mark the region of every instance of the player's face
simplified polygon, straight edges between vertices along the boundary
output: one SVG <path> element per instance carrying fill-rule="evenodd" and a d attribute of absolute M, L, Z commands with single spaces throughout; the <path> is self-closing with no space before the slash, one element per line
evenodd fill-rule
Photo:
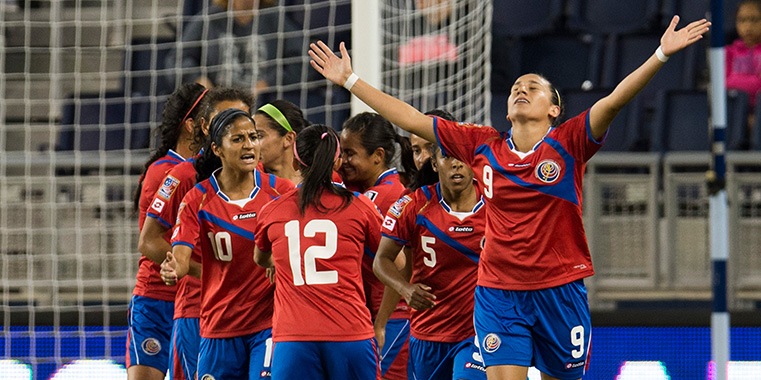
<path fill-rule="evenodd" d="M 434 170 L 438 172 L 439 180 L 440 183 L 443 188 L 456 193 L 464 190 L 473 185 L 473 180 L 474 174 L 470 167 L 469 167 L 462 162 L 452 157 L 443 157 L 440 151 L 435 154 L 435 161 Z"/>
<path fill-rule="evenodd" d="M 433 147 L 432 143 L 414 134 L 410 134 L 410 140 L 415 166 L 419 171 L 427 159 L 431 158 L 431 152 Z"/>
<path fill-rule="evenodd" d="M 552 103 L 552 97 L 553 93 L 547 80 L 536 74 L 527 74 L 518 78 L 512 87 L 508 100 L 507 106 L 508 112 L 507 119 L 512 122 L 523 122 L 535 120 L 547 120 L 550 124 L 550 119 L 559 116 L 560 108 Z"/>
<path fill-rule="evenodd" d="M 242 172 L 249 172 L 254 170 L 258 164 L 260 153 L 260 143 L 258 133 L 253 123 L 248 119 L 244 117 L 236 117 L 228 131 L 223 137 L 220 146 L 213 145 L 214 153 L 221 158 L 223 168 L 228 168 Z"/>
<path fill-rule="evenodd" d="M 761 10 L 754 4 L 747 3 L 740 6 L 738 9 L 736 17 L 736 27 L 739 37 L 743 40 L 746 45 L 750 47 L 755 45 L 761 43 Z"/>
<path fill-rule="evenodd" d="M 356 133 L 344 129 L 341 134 L 342 162 L 339 173 L 346 184 L 363 184 L 372 181 L 372 176 L 378 172 L 378 168 L 383 162 L 382 158 L 377 152 L 368 153 L 361 143 L 360 136 Z"/>
<path fill-rule="evenodd" d="M 257 129 L 260 133 L 261 141 L 261 161 L 264 167 L 269 169 L 281 158 L 287 149 L 292 149 L 293 140 L 285 137 L 288 135 L 282 136 L 278 131 L 284 129 L 271 121 L 271 119 L 264 115 L 259 113 L 253 116 L 256 123 Z"/>

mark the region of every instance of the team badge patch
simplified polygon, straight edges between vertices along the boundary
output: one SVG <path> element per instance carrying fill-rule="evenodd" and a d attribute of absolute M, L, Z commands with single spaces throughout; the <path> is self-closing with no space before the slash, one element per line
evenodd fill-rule
<path fill-rule="evenodd" d="M 171 176 L 167 176 L 167 177 L 158 192 L 158 195 L 162 197 L 168 201 L 172 194 L 179 184 L 179 180 Z"/>
<path fill-rule="evenodd" d="M 202 380 L 217 380 L 210 374 L 205 374 L 199 379 Z"/>
<path fill-rule="evenodd" d="M 401 198 L 394 203 L 389 210 L 389 213 L 398 218 L 401 214 L 403 211 L 405 207 L 411 200 L 410 196 L 405 195 L 405 196 Z"/>
<path fill-rule="evenodd" d="M 549 184 L 555 182 L 560 176 L 561 169 L 558 163 L 552 160 L 542 160 L 537 166 L 535 170 L 535 174 L 536 178 L 545 183 Z"/>
<path fill-rule="evenodd" d="M 383 225 L 384 228 L 392 232 L 396 222 L 396 220 L 395 219 L 388 215 L 387 215 L 384 220 Z"/>
<path fill-rule="evenodd" d="M 149 355 L 155 355 L 159 353 L 161 349 L 161 345 L 159 341 L 157 339 L 150 337 L 152 338 L 147 338 L 142 342 L 141 347 L 144 352 Z"/>
<path fill-rule="evenodd" d="M 376 191 L 370 190 L 366 192 L 363 194 L 371 200 L 374 201 L 378 194 Z"/>
<path fill-rule="evenodd" d="M 491 353 L 495 352 L 501 345 L 501 340 L 498 335 L 494 333 L 490 333 L 485 336 L 483 343 L 484 351 Z"/>

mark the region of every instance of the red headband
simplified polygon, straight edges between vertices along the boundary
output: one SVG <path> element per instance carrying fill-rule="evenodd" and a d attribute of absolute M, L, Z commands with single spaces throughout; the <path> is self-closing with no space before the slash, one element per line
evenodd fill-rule
<path fill-rule="evenodd" d="M 185 116 L 182 120 L 180 124 L 180 128 L 181 127 L 187 119 L 190 114 L 208 91 L 208 89 L 204 89 L 204 90 L 199 96 L 195 102 L 191 107 Z"/>

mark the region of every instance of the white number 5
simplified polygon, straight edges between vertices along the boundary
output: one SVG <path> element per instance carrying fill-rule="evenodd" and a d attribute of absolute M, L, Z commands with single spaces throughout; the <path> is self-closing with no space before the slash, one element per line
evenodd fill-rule
<path fill-rule="evenodd" d="M 298 220 L 289 221 L 285 226 L 285 234 L 288 239 L 289 251 L 289 258 L 294 284 L 297 286 L 305 285 L 334 284 L 338 282 L 338 274 L 336 270 L 322 271 L 316 270 L 316 259 L 329 259 L 336 253 L 337 247 L 337 226 L 330 220 L 321 220 L 317 219 L 309 221 L 304 228 L 303 237 L 313 237 L 318 233 L 325 233 L 325 246 L 309 246 L 304 253 L 304 277 L 302 277 L 301 270 L 300 224 Z"/>
<path fill-rule="evenodd" d="M 421 242 L 422 250 L 430 255 L 430 258 L 424 256 L 424 262 L 426 266 L 433 267 L 436 265 L 436 255 L 435 250 L 428 244 L 435 244 L 436 240 L 433 237 L 421 236 Z"/>

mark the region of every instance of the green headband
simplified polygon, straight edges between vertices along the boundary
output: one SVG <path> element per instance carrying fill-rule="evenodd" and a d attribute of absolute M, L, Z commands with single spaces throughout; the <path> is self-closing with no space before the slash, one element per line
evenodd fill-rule
<path fill-rule="evenodd" d="M 268 103 L 259 108 L 258 111 L 262 111 L 271 117 L 282 127 L 289 132 L 293 130 L 288 121 L 281 111 L 272 104 Z"/>

